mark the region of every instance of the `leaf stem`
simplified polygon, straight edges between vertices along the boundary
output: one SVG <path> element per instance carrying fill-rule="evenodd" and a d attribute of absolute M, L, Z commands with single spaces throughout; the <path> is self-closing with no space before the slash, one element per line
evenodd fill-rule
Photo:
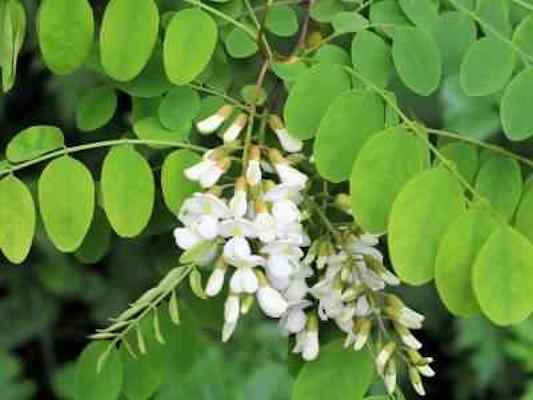
<path fill-rule="evenodd" d="M 205 153 L 206 149 L 200 146 L 184 143 L 158 140 L 138 139 L 117 139 L 115 140 L 111 140 L 95 142 L 71 147 L 66 147 L 49 153 L 40 157 L 18 164 L 9 167 L 0 171 L 0 175 L 11 173 L 18 171 L 39 163 L 58 157 L 69 154 L 100 148 L 108 147 L 118 145 L 133 144 L 150 145 L 165 146 L 182 148 Z"/>

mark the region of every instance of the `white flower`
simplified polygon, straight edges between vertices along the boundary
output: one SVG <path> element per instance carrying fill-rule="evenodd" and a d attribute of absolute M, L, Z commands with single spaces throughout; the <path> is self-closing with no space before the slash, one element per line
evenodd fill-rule
<path fill-rule="evenodd" d="M 301 332 L 296 335 L 296 345 L 292 352 L 297 353 L 301 353 L 304 360 L 309 361 L 313 361 L 318 357 L 319 353 L 319 346 L 318 327 L 308 328 Z M 311 318 L 308 322 L 308 326 L 310 324 Z"/>
<path fill-rule="evenodd" d="M 240 113 L 236 118 L 232 124 L 227 128 L 223 135 L 224 143 L 229 143 L 235 141 L 238 137 L 246 125 L 248 117 L 245 113 Z"/>
<path fill-rule="evenodd" d="M 288 185 L 297 187 L 304 188 L 308 180 L 307 176 L 298 170 L 292 167 L 287 160 L 285 160 L 281 154 L 276 150 L 271 150 L 270 157 L 272 163 L 277 174 L 282 182 L 283 183 Z"/>
<path fill-rule="evenodd" d="M 305 329 L 307 318 L 304 309 L 313 304 L 309 301 L 301 301 L 296 303 L 290 303 L 285 313 L 280 320 L 280 324 L 282 328 L 286 333 L 291 334 L 296 334 L 300 332 Z"/>
<path fill-rule="evenodd" d="M 219 228 L 221 236 L 226 237 L 246 237 L 253 238 L 257 236 L 257 232 L 256 228 L 252 222 L 246 219 L 240 218 L 226 220 L 221 222 Z"/>
<path fill-rule="evenodd" d="M 229 159 L 224 156 L 224 154 L 216 150 L 212 150 L 207 152 L 206 152 L 203 158 L 199 163 L 188 168 L 184 172 L 185 176 L 192 181 L 198 181 L 203 188 L 209 188 L 215 185 L 223 174 L 227 171 L 230 165 Z"/>
<path fill-rule="evenodd" d="M 226 120 L 231 114 L 233 110 L 233 107 L 229 105 L 224 105 L 214 114 L 200 121 L 196 125 L 198 131 L 204 134 L 214 133 Z"/>
<path fill-rule="evenodd" d="M 240 312 L 240 300 L 238 295 L 231 293 L 227 298 L 225 302 L 224 311 L 224 318 L 225 322 L 230 323 L 235 323 L 238 321 Z"/>
<path fill-rule="evenodd" d="M 223 287 L 226 269 L 224 266 L 224 268 L 217 267 L 213 271 L 209 277 L 207 283 L 206 287 L 205 292 L 208 297 L 213 297 L 219 294 Z"/>
<path fill-rule="evenodd" d="M 287 131 L 283 123 L 279 117 L 275 115 L 271 115 L 269 118 L 269 124 L 271 128 L 275 133 L 279 140 L 281 145 L 284 150 L 291 153 L 301 151 L 303 147 L 303 142 L 300 140 L 290 135 Z"/>
<path fill-rule="evenodd" d="M 258 146 L 252 146 L 250 150 L 249 160 L 246 171 L 246 177 L 247 181 L 250 186 L 255 186 L 259 184 L 262 179 L 261 164 L 261 157 L 260 150 Z"/>
<path fill-rule="evenodd" d="M 376 358 L 376 365 L 378 373 L 383 376 L 384 375 L 385 367 L 393 355 L 396 349 L 396 343 L 391 341 L 385 345 Z"/>
<path fill-rule="evenodd" d="M 231 291 L 238 294 L 243 293 L 254 294 L 258 289 L 258 281 L 256 276 L 251 267 L 239 267 L 233 274 L 230 283 L 230 287 Z"/>
<path fill-rule="evenodd" d="M 288 305 L 287 301 L 283 297 L 278 291 L 267 285 L 263 285 L 265 286 L 261 286 L 257 292 L 257 296 L 258 302 L 261 308 L 266 315 L 273 318 L 279 318 L 286 312 Z"/>
<path fill-rule="evenodd" d="M 316 284 L 311 290 L 312 295 L 318 299 L 319 299 L 318 312 L 321 320 L 335 319 L 341 315 L 345 307 L 340 289 L 333 288 L 332 282 L 323 281 Z"/>
<path fill-rule="evenodd" d="M 277 232 L 277 227 L 276 222 L 273 216 L 269 213 L 265 206 L 256 208 L 257 213 L 254 220 L 254 224 L 257 230 L 259 240 L 265 243 L 272 242 L 276 240 Z"/>
<path fill-rule="evenodd" d="M 194 230 L 187 228 L 183 228 L 181 227 L 174 230 L 174 235 L 176 243 L 181 249 L 187 250 L 193 247 L 203 240 L 202 239 L 199 234 L 197 234 Z"/>
<path fill-rule="evenodd" d="M 368 315 L 370 313 L 371 309 L 367 296 L 363 295 L 357 299 L 355 309 L 355 315 L 359 317 L 363 317 Z"/>
<path fill-rule="evenodd" d="M 397 380 L 397 375 L 396 364 L 395 362 L 392 358 L 388 363 L 386 369 L 385 368 L 384 380 L 388 395 L 392 395 L 393 394 L 396 388 Z"/>
<path fill-rule="evenodd" d="M 233 216 L 240 218 L 245 216 L 247 212 L 248 208 L 248 204 L 246 187 L 246 183 L 245 179 L 241 177 L 237 181 L 235 187 L 235 192 L 232 198 L 229 203 L 229 206 Z"/>
<path fill-rule="evenodd" d="M 286 200 L 291 201 L 296 204 L 300 204 L 303 199 L 301 192 L 301 188 L 297 186 L 285 184 L 281 183 L 283 184 L 276 185 L 269 189 L 263 196 L 263 200 L 269 202 L 273 202 L 273 203 Z"/>
<path fill-rule="evenodd" d="M 185 201 L 180 211 L 178 218 L 185 225 L 193 225 L 197 220 L 203 216 L 210 216 L 218 220 L 230 217 L 230 210 L 224 201 L 212 194 L 195 193 L 193 196 Z"/>
<path fill-rule="evenodd" d="M 296 204 L 291 201 L 286 200 L 274 202 L 272 209 L 272 213 L 275 219 L 281 223 L 287 225 L 299 221 L 301 217 L 300 212 Z"/>

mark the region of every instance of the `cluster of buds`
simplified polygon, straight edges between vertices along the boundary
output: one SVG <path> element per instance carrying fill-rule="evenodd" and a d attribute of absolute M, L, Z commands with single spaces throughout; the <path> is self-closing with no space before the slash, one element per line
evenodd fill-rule
<path fill-rule="evenodd" d="M 378 238 L 372 235 L 359 233 L 356 229 L 348 225 L 338 229 L 333 238 L 328 234 L 314 241 L 304 261 L 308 264 L 314 263 L 316 270 L 321 272 L 317 282 L 312 286 L 310 293 L 318 302 L 318 315 L 322 321 L 333 320 L 346 335 L 345 346 L 350 347 L 357 351 L 363 348 L 369 340 L 373 330 L 377 330 L 379 338 L 389 338 L 376 357 L 377 372 L 382 376 L 389 395 L 395 392 L 397 381 L 397 361 L 408 360 L 409 374 L 413 387 L 420 396 L 425 394 L 420 375 L 430 377 L 435 375 L 429 364 L 434 360 L 422 357 L 418 352 L 423 346 L 410 331 L 422 328 L 424 316 L 409 308 L 395 295 L 386 292 L 387 286 L 397 286 L 401 281 L 383 265 L 383 256 L 377 248 Z"/>
<path fill-rule="evenodd" d="M 331 320 L 346 335 L 345 346 L 358 351 L 366 345 L 376 332 L 378 347 L 376 359 L 377 370 L 391 395 L 396 389 L 398 361 L 407 363 L 410 379 L 417 393 L 425 395 L 420 376 L 432 377 L 434 373 L 429 364 L 434 360 L 420 356 L 421 344 L 410 331 L 422 328 L 424 316 L 407 307 L 398 297 L 387 292 L 387 287 L 399 285 L 399 279 L 384 266 L 383 256 L 377 248 L 379 237 L 360 232 L 352 223 L 327 226 L 327 232 L 312 242 L 305 229 L 306 216 L 313 212 L 311 208 L 304 210 L 308 176 L 298 169 L 278 149 L 247 143 L 244 148 L 242 170 L 237 178 L 228 177 L 232 152 L 240 151 L 238 146 L 232 146 L 249 123 L 247 114 L 239 113 L 222 133 L 224 145 L 206 152 L 201 162 L 187 169 L 184 174 L 191 180 L 196 181 L 207 191 L 195 194 L 185 201 L 178 217 L 183 226 L 175 229 L 176 243 L 196 265 L 212 267 L 205 289 L 206 296 L 213 297 L 221 294 L 227 279 L 229 283 L 224 309 L 223 341 L 229 340 L 236 328 L 240 317 L 248 312 L 256 301 L 265 316 L 277 319 L 283 332 L 296 337 L 294 351 L 308 361 L 316 359 L 320 353 L 319 332 L 321 324 Z M 290 136 L 279 116 L 272 115 L 268 117 L 268 124 L 284 150 L 289 153 L 300 152 L 303 147 L 302 142 Z M 233 107 L 225 104 L 217 113 L 198 123 L 197 128 L 202 133 L 216 132 L 234 113 Z M 339 194 L 332 206 L 349 214 L 349 197 Z M 224 175 L 228 183 L 217 185 Z M 321 217 L 327 219 L 322 210 Z"/>

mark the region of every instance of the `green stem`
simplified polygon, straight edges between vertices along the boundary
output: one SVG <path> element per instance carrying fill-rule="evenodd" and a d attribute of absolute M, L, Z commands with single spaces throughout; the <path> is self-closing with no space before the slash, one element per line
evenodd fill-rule
<path fill-rule="evenodd" d="M 215 89 L 208 87 L 204 85 L 200 85 L 195 83 L 189 83 L 187 86 L 204 93 L 212 95 L 223 99 L 244 110 L 249 110 L 248 106 L 242 103 L 235 98 L 225 93 L 218 91 Z"/>
<path fill-rule="evenodd" d="M 31 160 L 10 167 L 0 171 L 0 175 L 11 173 L 18 171 L 39 163 L 58 157 L 69 154 L 100 148 L 108 147 L 117 145 L 134 144 L 150 145 L 176 147 L 187 149 L 200 152 L 204 152 L 207 150 L 202 147 L 184 143 L 157 140 L 139 139 L 117 139 L 113 140 L 103 141 L 70 147 L 66 147 Z"/>
<path fill-rule="evenodd" d="M 522 0 L 511 0 L 511 1 L 524 8 L 528 10 L 533 11 L 533 5 L 529 4 Z"/>
<path fill-rule="evenodd" d="M 426 128 L 427 132 L 433 134 L 444 137 L 452 138 L 458 140 L 475 145 L 506 156 L 512 158 L 529 166 L 533 167 L 533 161 L 523 156 L 521 156 L 499 146 L 487 143 L 482 142 L 475 139 L 463 136 L 457 133 L 447 131 L 438 129 Z"/>

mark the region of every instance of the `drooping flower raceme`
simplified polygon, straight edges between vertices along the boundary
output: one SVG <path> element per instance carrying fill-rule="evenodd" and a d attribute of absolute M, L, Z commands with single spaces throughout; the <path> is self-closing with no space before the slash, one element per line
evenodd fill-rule
<path fill-rule="evenodd" d="M 286 335 L 294 335 L 293 352 L 310 362 L 320 355 L 320 327 L 331 322 L 346 335 L 345 346 L 359 351 L 371 340 L 373 331 L 377 331 L 382 339 L 376 359 L 376 367 L 389 393 L 393 393 L 396 387 L 398 362 L 407 362 L 411 381 L 419 395 L 425 394 L 420 376 L 433 377 L 432 359 L 419 355 L 422 343 L 410 332 L 421 328 L 425 317 L 407 307 L 397 296 L 387 292 L 388 287 L 399 285 L 399 279 L 384 266 L 384 257 L 377 248 L 379 238 L 360 231 L 353 221 L 347 196 L 340 193 L 332 203 L 323 202 L 323 210 L 308 193 L 311 178 L 289 160 L 299 157 L 286 156 L 278 149 L 245 142 L 240 175 L 229 177 L 230 161 L 240 149 L 237 143 L 248 121 L 247 115 L 241 112 L 222 134 L 225 145 L 206 152 L 201 161 L 184 172 L 188 178 L 199 183 L 205 192 L 195 194 L 185 201 L 179 214 L 180 227 L 175 229 L 176 244 L 185 252 L 187 260 L 210 269 L 205 289 L 206 297 L 213 297 L 225 293 L 223 341 L 229 340 L 237 328 L 241 315 L 246 314 L 254 301 L 266 317 L 279 320 L 279 327 Z M 304 144 L 291 136 L 278 116 L 271 115 L 267 122 L 285 152 L 294 153 L 302 150 Z M 216 114 L 198 123 L 198 131 L 211 133 L 220 127 L 232 115 L 232 109 L 225 105 Z M 332 225 L 327 218 L 327 207 L 334 207 L 345 212 L 348 220 Z M 316 229 L 317 220 L 325 224 L 320 230 Z M 313 226 L 313 239 L 308 234 L 308 226 Z"/>

